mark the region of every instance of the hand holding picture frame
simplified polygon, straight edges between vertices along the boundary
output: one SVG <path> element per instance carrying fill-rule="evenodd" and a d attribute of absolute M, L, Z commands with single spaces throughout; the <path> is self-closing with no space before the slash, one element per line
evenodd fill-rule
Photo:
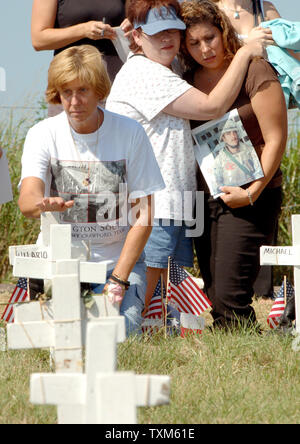
<path fill-rule="evenodd" d="M 249 138 L 236 108 L 223 116 L 222 118 L 210 121 L 196 128 L 192 132 L 196 144 L 195 149 L 195 156 L 205 180 L 209 188 L 211 194 L 215 199 L 222 194 L 220 188 L 223 186 L 241 186 L 258 179 L 264 176 L 257 154 Z"/>

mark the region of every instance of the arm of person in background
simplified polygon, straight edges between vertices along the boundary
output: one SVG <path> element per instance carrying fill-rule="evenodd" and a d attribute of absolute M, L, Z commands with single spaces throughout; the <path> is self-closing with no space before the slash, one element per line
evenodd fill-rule
<path fill-rule="evenodd" d="M 251 98 L 251 104 L 260 126 L 265 144 L 262 151 L 260 162 L 264 173 L 264 177 L 252 182 L 248 188 L 254 203 L 274 175 L 279 167 L 285 149 L 287 138 L 287 115 L 285 102 L 281 86 L 276 82 L 270 81 L 263 84 L 255 95 Z M 249 197 L 247 191 L 240 187 L 221 187 L 224 193 L 221 197 L 225 204 L 232 208 L 237 208 L 249 205 Z"/>
<path fill-rule="evenodd" d="M 265 17 L 265 21 L 268 21 L 276 19 L 281 17 L 279 13 L 275 7 L 271 2 L 266 1 L 265 3 L 264 1 Z M 287 50 L 290 54 L 293 57 L 300 61 L 300 54 L 299 52 L 295 52 L 291 50 Z"/>
<path fill-rule="evenodd" d="M 124 280 L 127 280 L 129 275 L 143 251 L 145 245 L 152 231 L 153 211 L 153 196 L 151 195 L 136 200 L 137 203 L 131 204 L 131 214 L 133 214 L 133 220 L 130 221 L 131 227 L 127 235 L 120 257 L 116 266 L 114 272 Z"/>
<path fill-rule="evenodd" d="M 265 45 L 274 44 L 274 42 L 272 38 L 272 32 L 269 28 L 265 28 L 258 26 L 257 26 L 250 31 L 248 37 L 242 41 L 246 44 L 257 41 L 260 42 Z"/>
<path fill-rule="evenodd" d="M 131 214 L 133 214 L 133 219 L 131 222 L 131 227 L 128 233 L 119 259 L 112 273 L 123 281 L 127 281 L 130 274 L 141 255 L 152 230 L 153 214 L 153 196 L 151 195 L 136 200 L 136 203 L 131 205 Z M 125 288 L 123 288 L 118 298 L 114 299 L 112 296 L 112 302 L 120 302 L 124 296 L 125 292 Z M 110 296 L 109 288 L 112 283 L 113 286 L 117 285 L 109 280 L 104 289 L 108 294 Z"/>
<path fill-rule="evenodd" d="M 246 74 L 250 60 L 255 57 L 265 57 L 264 45 L 259 42 L 251 42 L 238 50 L 229 67 L 224 75 L 215 88 L 207 95 L 195 88 L 190 89 L 167 106 L 163 111 L 168 114 L 178 117 L 193 120 L 209 120 L 218 118 L 224 115 L 238 96 Z"/>
<path fill-rule="evenodd" d="M 70 208 L 74 205 L 74 201 L 65 201 L 59 197 L 44 198 L 45 188 L 45 184 L 41 179 L 34 177 L 28 177 L 22 180 L 19 199 L 18 203 L 21 211 L 24 216 L 30 218 L 39 218 L 42 212 L 61 212 L 65 211 Z"/>
<path fill-rule="evenodd" d="M 84 38 L 88 38 L 92 40 L 107 39 L 115 39 L 115 32 L 111 26 L 100 21 L 90 21 L 65 28 L 54 28 L 57 11 L 57 4 L 58 0 L 34 0 L 32 9 L 31 32 L 32 44 L 35 50 L 39 51 L 44 50 L 53 50 L 61 48 Z"/>

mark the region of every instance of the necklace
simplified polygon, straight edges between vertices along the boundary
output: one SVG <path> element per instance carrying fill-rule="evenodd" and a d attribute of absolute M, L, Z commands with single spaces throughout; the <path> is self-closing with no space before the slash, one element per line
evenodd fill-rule
<path fill-rule="evenodd" d="M 251 8 L 245 7 L 240 7 L 240 9 L 236 10 L 238 9 L 231 8 L 226 6 L 221 3 L 220 7 L 221 9 L 230 11 L 234 13 L 233 15 L 234 19 L 240 19 L 240 12 L 244 10 L 250 12 L 248 13 L 253 13 L 253 9 L 252 5 Z"/>
<path fill-rule="evenodd" d="M 95 158 L 98 145 L 99 137 L 100 117 L 99 113 L 97 108 L 97 127 L 96 134 L 97 132 L 96 138 L 96 142 L 94 147 L 92 150 L 91 148 L 87 142 L 83 142 L 88 151 L 92 153 Z M 72 128 L 69 121 L 69 124 L 70 132 L 77 155 L 79 161 L 83 161 L 80 157 L 80 153 L 79 149 L 77 145 L 77 142 L 73 135 Z M 88 187 L 91 183 L 90 177 L 89 176 L 89 172 L 87 172 L 87 176 L 83 179 L 82 184 L 84 187 Z"/>

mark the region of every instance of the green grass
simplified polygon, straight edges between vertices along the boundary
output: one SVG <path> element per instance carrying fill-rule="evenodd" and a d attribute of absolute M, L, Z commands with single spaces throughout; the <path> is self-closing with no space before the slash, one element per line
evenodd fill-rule
<path fill-rule="evenodd" d="M 56 421 L 56 408 L 52 406 L 41 407 L 30 404 L 29 399 L 29 382 L 31 373 L 42 372 L 49 372 L 49 351 L 25 350 L 27 351 L 16 351 L 0 352 L 0 424 L 54 424 Z"/>
<path fill-rule="evenodd" d="M 140 422 L 151 423 L 155 422 L 185 424 L 201 424 L 222 423 L 226 424 L 249 423 L 298 423 L 300 418 L 299 405 L 299 357 L 291 356 L 290 345 L 287 341 L 270 338 L 251 337 L 242 334 L 230 335 L 219 333 L 215 335 L 208 334 L 203 336 L 202 342 L 198 340 L 184 342 L 178 339 L 171 344 L 162 344 L 160 348 L 149 353 L 149 346 L 135 347 L 134 360 L 138 364 L 141 359 L 145 361 L 143 367 L 147 371 L 162 373 L 166 371 L 172 377 L 171 404 L 162 408 L 144 409 L 140 412 Z M 157 361 L 154 366 L 152 360 Z M 282 412 L 279 417 L 278 411 Z"/>
<path fill-rule="evenodd" d="M 282 423 L 295 424 L 300 422 L 300 388 L 299 379 L 300 355 L 292 350 L 290 338 L 267 334 L 265 322 L 270 307 L 256 301 L 256 308 L 261 311 L 260 316 L 264 323 L 265 333 L 261 336 L 241 331 L 235 334 L 213 333 L 206 330 L 200 339 L 195 338 L 183 339 L 175 337 L 165 339 L 161 334 L 151 339 L 129 340 L 119 346 L 118 363 L 118 370 L 132 370 L 137 373 L 168 374 L 172 377 L 170 405 L 152 408 L 139 408 L 139 423 L 149 424 L 258 423 Z M 32 372 L 49 372 L 49 355 L 47 351 L 0 352 L 0 424 L 52 424 L 57 421 L 55 408 L 50 406 L 32 406 L 29 402 L 29 379 Z M 25 219 L 18 210 L 17 203 L 18 191 L 17 187 L 20 176 L 20 161 L 26 128 L 35 123 L 26 117 L 15 125 L 11 116 L 4 122 L 0 123 L 0 146 L 7 149 L 15 198 L 13 202 L 2 206 L 0 214 L 1 237 L 0 242 L 0 277 L 2 281 L 12 281 L 11 270 L 8 261 L 8 246 L 13 245 L 34 243 L 39 229 L 39 222 Z M 284 178 L 284 200 L 282 214 L 280 220 L 279 245 L 291 245 L 290 216 L 300 212 L 300 140 L 298 131 L 297 143 L 290 147 L 283 160 L 282 167 Z M 287 267 L 282 270 L 276 267 L 274 271 L 276 285 L 281 284 L 283 274 L 291 274 L 291 268 Z M 35 121 L 41 117 L 35 116 Z"/>
<path fill-rule="evenodd" d="M 165 337 L 163 332 L 157 333 L 154 337 L 132 338 L 118 346 L 118 371 L 133 371 L 138 374 L 165 374 L 171 376 L 171 393 L 169 405 L 138 409 L 138 423 L 143 424 L 270 424 L 296 424 L 300 422 L 300 384 L 299 380 L 300 354 L 292 350 L 292 338 L 271 333 L 265 323 L 270 303 L 257 300 L 254 304 L 264 330 L 262 335 L 241 330 L 235 333 L 210 332 L 207 328 L 200 337 L 192 337 L 185 339 L 178 337 Z M 51 406 L 34 406 L 29 403 L 29 375 L 34 372 L 49 372 L 49 353 L 45 351 L 9 351 L 0 353 L 0 424 L 53 424 L 57 422 L 56 409 Z"/>

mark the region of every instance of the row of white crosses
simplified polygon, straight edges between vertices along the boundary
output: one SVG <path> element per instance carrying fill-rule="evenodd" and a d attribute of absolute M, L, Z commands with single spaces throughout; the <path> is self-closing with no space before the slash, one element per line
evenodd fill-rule
<path fill-rule="evenodd" d="M 270 265 L 274 266 L 278 265 L 285 266 L 294 266 L 294 288 L 295 294 L 296 316 L 296 333 L 300 335 L 300 215 L 292 215 L 292 232 L 293 246 L 287 247 L 275 246 L 262 246 L 260 250 L 260 261 L 261 265 Z"/>
<path fill-rule="evenodd" d="M 42 245 L 38 245 L 10 247 L 10 258 L 15 276 L 48 280 L 52 281 L 52 300 L 44 303 L 38 301 L 21 304 L 15 307 L 15 323 L 7 326 L 8 349 L 49 348 L 53 349 L 53 359 L 56 373 L 36 374 L 31 375 L 31 402 L 38 404 L 52 404 L 58 406 L 58 423 L 63 424 L 136 424 L 136 407 L 160 405 L 169 402 L 170 377 L 166 376 L 150 375 L 136 375 L 131 372 L 116 372 L 117 344 L 125 340 L 125 318 L 119 315 L 119 308 L 113 305 L 102 295 L 94 296 L 95 303 L 91 309 L 86 309 L 82 301 L 80 289 L 81 282 L 106 283 L 107 263 L 93 263 L 86 261 L 89 255 L 87 246 L 83 243 L 72 245 L 71 225 L 58 225 L 55 216 L 51 213 L 42 216 Z M 84 364 L 83 349 L 84 345 L 86 349 Z"/>

